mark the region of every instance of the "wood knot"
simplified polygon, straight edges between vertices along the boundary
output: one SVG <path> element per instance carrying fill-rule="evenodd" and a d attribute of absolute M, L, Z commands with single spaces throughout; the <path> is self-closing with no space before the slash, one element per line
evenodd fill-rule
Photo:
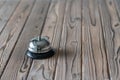
<path fill-rule="evenodd" d="M 79 79 L 80 77 L 80 73 L 73 73 L 72 76 L 73 79 Z"/>
<path fill-rule="evenodd" d="M 109 4 L 112 5 L 112 3 L 113 2 L 109 1 Z"/>
<path fill-rule="evenodd" d="M 118 27 L 119 25 L 119 23 L 117 23 L 113 26 Z"/>
<path fill-rule="evenodd" d="M 35 28 L 38 28 L 38 26 L 35 26 Z"/>

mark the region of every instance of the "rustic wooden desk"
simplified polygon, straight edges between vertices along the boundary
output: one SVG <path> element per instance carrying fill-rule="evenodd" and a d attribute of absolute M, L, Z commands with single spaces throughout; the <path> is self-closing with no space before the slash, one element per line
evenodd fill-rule
<path fill-rule="evenodd" d="M 120 80 L 120 0 L 0 0 L 0 80 Z M 41 36 L 48 36 L 52 46 L 56 49 L 56 55 L 51 58 L 43 60 L 33 60 L 29 58 L 25 55 L 30 39 L 38 35 L 43 25 L 44 27 L 43 31 Z"/>

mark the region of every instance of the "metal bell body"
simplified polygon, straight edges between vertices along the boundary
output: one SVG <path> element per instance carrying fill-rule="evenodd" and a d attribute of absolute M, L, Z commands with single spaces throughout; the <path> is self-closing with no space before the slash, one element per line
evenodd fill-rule
<path fill-rule="evenodd" d="M 50 51 L 48 50 L 52 50 L 51 49 L 50 43 L 47 37 L 41 37 L 41 39 L 40 41 L 38 36 L 37 38 L 34 38 L 30 41 L 28 50 L 34 53 L 44 53 Z"/>
<path fill-rule="evenodd" d="M 55 52 L 51 47 L 50 43 L 47 37 L 40 37 L 42 38 L 38 37 L 33 38 L 31 41 L 30 41 L 27 53 L 27 56 L 32 58 L 35 59 L 43 59 L 48 58 L 54 55 L 55 53 Z"/>

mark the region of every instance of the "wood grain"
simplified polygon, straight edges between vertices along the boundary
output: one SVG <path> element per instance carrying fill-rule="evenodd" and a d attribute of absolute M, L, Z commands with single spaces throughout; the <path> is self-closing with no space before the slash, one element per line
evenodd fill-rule
<path fill-rule="evenodd" d="M 19 38 L 20 35 L 24 27 L 24 25 L 28 17 L 33 5 L 34 1 L 22 0 L 18 7 L 17 7 L 15 12 L 9 21 L 6 25 L 3 31 L 0 36 L 0 45 L 1 43 L 0 48 L 0 74 L 1 76 L 9 59 L 12 51 L 13 50 L 16 43 Z"/>
<path fill-rule="evenodd" d="M 120 78 L 119 74 L 120 72 L 120 66 L 119 68 L 120 64 L 119 62 L 120 60 L 119 56 L 120 52 L 120 29 L 119 22 L 119 18 L 114 17 L 117 15 L 116 12 L 117 11 L 113 11 L 111 10 L 115 10 L 115 6 L 112 5 L 114 4 L 112 0 L 110 6 L 109 4 L 107 8 L 106 4 L 107 6 L 108 1 L 107 3 L 105 2 L 104 1 L 104 5 L 101 1 L 99 7 L 100 7 L 101 21 L 101 25 L 102 23 L 104 37 L 105 45 L 107 56 L 109 67 L 110 76 L 110 80 L 119 80 Z M 115 25 L 118 24 L 117 26 Z M 105 22 L 106 21 L 108 22 Z"/>
<path fill-rule="evenodd" d="M 119 68 L 120 64 L 119 62 L 120 60 L 120 24 L 119 26 L 120 23 L 119 18 L 117 14 L 117 11 L 115 10 L 117 10 L 115 6 L 115 4 L 113 0 L 110 0 L 110 1 L 106 1 L 107 5 L 111 18 L 111 24 L 112 26 L 111 27 L 114 34 L 113 40 L 114 46 L 114 55 L 115 53 L 113 61 L 114 60 L 115 60 L 116 68 L 116 69 L 115 73 L 112 74 L 116 74 L 113 76 L 117 78 L 115 79 L 118 80 L 120 79 L 119 73 L 120 75 L 120 66 Z M 110 3 L 111 2 L 111 5 Z M 111 67 L 111 69 L 112 69 L 112 68 Z"/>
<path fill-rule="evenodd" d="M 41 28 L 44 21 L 45 17 L 47 13 L 48 8 L 50 1 L 46 0 L 37 0 L 33 9 L 27 21 L 27 23 L 26 23 L 22 33 L 21 34 L 21 35 L 12 53 L 11 57 L 1 78 L 1 80 L 26 80 L 28 72 L 29 72 L 29 67 L 30 69 L 31 65 L 32 60 L 26 57 L 25 55 L 29 41 L 29 40 L 35 36 L 37 36 L 39 33 L 40 28 Z M 30 2 L 30 5 L 32 1 L 33 2 L 33 0 L 31 0 L 31 2 L 30 0 L 26 0 L 28 1 L 25 3 L 29 3 L 29 2 L 30 1 Z M 12 68 L 12 72 L 11 70 Z M 39 27 L 36 27 L 37 26 Z"/>
<path fill-rule="evenodd" d="M 9 20 L 11 16 L 12 16 L 20 1 L 21 0 L 1 0 L 0 3 L 0 35 L 4 29 L 6 24 Z"/>
<path fill-rule="evenodd" d="M 109 80 L 109 75 L 107 62 L 106 53 L 104 47 L 104 43 L 102 31 L 101 25 L 99 12 L 98 9 L 98 2 L 95 0 L 84 0 L 83 3 L 83 13 L 82 17 L 83 15 L 82 28 L 82 57 L 83 59 L 82 62 L 83 60 L 82 64 L 83 62 L 82 69 L 82 73 L 83 71 L 82 76 L 83 80 Z M 91 18 L 95 19 L 96 22 L 92 23 L 92 19 Z M 91 11 L 93 15 L 90 14 L 90 10 Z M 89 5 L 91 6 L 93 7 L 89 7 Z M 94 4 L 94 5 L 91 4 L 95 3 Z M 92 1 L 94 2 L 91 2 Z"/>
<path fill-rule="evenodd" d="M 120 22 L 120 7 L 119 3 L 120 5 L 120 0 L 114 0 L 110 2 L 114 3 L 112 4 L 115 4 L 115 8 L 117 15 L 117 16 Z"/>
<path fill-rule="evenodd" d="M 7 0 L 1 0 L 0 3 L 0 80 L 120 80 L 120 4 L 120 0 L 11 0 L 13 1 Z M 43 26 L 42 36 L 48 36 L 51 43 L 51 46 L 55 49 L 56 53 L 53 57 L 43 60 L 33 60 L 29 58 L 25 55 L 29 41 L 32 37 L 38 36 L 42 28 Z"/>
<path fill-rule="evenodd" d="M 57 63 L 56 70 L 55 80 L 79 80 L 83 79 L 81 77 L 82 74 L 81 73 L 81 63 L 82 65 L 81 61 L 82 57 L 81 56 L 81 18 L 82 20 L 81 13 L 82 5 L 81 0 L 67 0 L 67 2 L 66 7 L 64 20 L 62 33 L 60 45 L 60 50 Z"/>

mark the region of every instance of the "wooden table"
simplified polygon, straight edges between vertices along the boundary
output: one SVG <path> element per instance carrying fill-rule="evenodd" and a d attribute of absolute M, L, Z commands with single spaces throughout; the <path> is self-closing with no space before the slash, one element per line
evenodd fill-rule
<path fill-rule="evenodd" d="M 120 0 L 0 0 L 0 80 L 120 80 Z M 25 55 L 30 39 L 36 36 L 38 36 L 42 28 L 43 26 L 44 28 L 42 32 L 42 36 L 48 36 L 52 46 L 56 49 L 56 55 L 51 58 L 43 60 L 33 60 L 29 58 Z"/>

